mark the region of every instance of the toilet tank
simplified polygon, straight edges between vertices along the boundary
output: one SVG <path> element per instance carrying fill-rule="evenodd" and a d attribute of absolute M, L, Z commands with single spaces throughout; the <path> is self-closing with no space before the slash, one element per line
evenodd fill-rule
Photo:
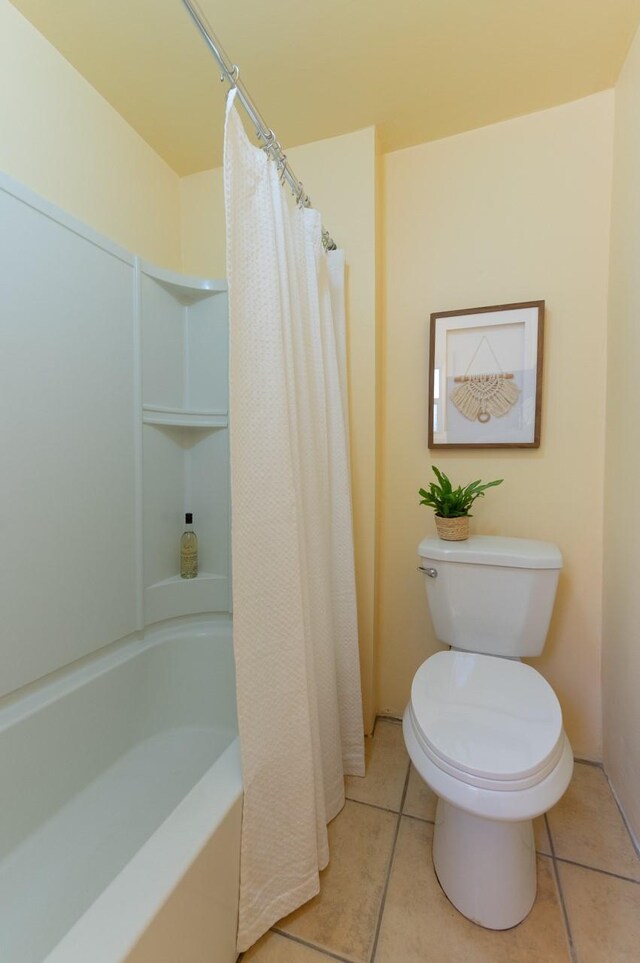
<path fill-rule="evenodd" d="M 439 641 L 459 649 L 512 658 L 540 655 L 544 647 L 554 602 L 562 559 L 559 549 L 551 543 L 525 539 L 491 536 L 476 536 L 462 542 L 448 542 L 435 537 L 424 538 L 418 550 L 434 630 Z"/>

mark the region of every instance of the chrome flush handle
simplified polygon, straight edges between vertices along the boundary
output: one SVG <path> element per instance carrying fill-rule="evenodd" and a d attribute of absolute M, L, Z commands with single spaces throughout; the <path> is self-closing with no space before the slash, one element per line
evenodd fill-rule
<path fill-rule="evenodd" d="M 434 568 L 425 568 L 421 566 L 418 566 L 418 570 L 429 577 L 433 579 L 437 578 L 438 574 L 437 570 Z"/>

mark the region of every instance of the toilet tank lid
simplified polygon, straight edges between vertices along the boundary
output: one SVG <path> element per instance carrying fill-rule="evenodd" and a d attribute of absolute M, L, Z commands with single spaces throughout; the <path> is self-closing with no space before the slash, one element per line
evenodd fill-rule
<path fill-rule="evenodd" d="M 536 540 L 497 536 L 474 536 L 464 541 L 458 542 L 449 542 L 436 537 L 427 537 L 422 540 L 418 548 L 419 557 L 430 560 L 539 569 L 562 569 L 562 556 L 559 549 L 552 543 Z"/>

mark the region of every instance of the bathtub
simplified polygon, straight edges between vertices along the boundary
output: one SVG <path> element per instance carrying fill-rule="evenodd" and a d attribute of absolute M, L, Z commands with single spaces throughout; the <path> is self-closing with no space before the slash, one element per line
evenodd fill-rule
<path fill-rule="evenodd" d="M 0 961 L 15 963 L 233 963 L 235 956 L 242 787 L 236 720 L 234 673 L 230 620 L 191 620 L 127 641 L 28 692 L 0 709 Z"/>

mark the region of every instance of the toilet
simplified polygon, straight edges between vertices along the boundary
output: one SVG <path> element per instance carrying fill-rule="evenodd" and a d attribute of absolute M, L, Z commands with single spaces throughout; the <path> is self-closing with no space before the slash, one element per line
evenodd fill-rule
<path fill-rule="evenodd" d="M 524 920 L 535 901 L 537 882 L 533 819 L 550 809 L 564 794 L 573 773 L 572 749 L 563 728 L 561 707 L 552 688 L 535 669 L 519 660 L 543 652 L 563 560 L 557 546 L 542 541 L 479 535 L 463 542 L 449 542 L 429 537 L 421 541 L 418 552 L 436 638 L 452 648 L 432 655 L 417 669 L 403 720 L 404 739 L 414 767 L 438 798 L 433 841 L 433 863 L 440 885 L 453 905 L 467 918 L 489 929 L 507 929 Z"/>

